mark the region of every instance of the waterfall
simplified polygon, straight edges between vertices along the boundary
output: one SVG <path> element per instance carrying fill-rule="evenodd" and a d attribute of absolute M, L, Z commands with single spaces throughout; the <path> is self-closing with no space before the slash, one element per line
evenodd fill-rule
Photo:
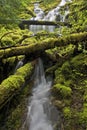
<path fill-rule="evenodd" d="M 49 94 L 48 90 L 50 89 L 51 85 L 51 80 L 50 82 L 46 82 L 45 76 L 44 73 L 43 65 L 41 59 L 38 59 L 38 62 L 35 69 L 35 82 L 33 91 L 33 95 L 31 101 L 29 110 L 30 122 L 30 126 L 29 130 L 53 130 L 53 128 L 50 122 L 47 117 L 46 113 L 44 111 L 44 105 L 49 99 Z"/>
<path fill-rule="evenodd" d="M 31 101 L 30 99 L 29 103 L 28 108 L 27 118 L 23 125 L 22 130 L 51 130 L 55 129 L 52 127 L 54 126 L 57 121 L 58 123 L 59 113 L 57 109 L 56 111 L 56 108 L 51 104 L 50 99 L 50 89 L 52 85 L 52 79 L 48 78 L 47 80 L 45 77 L 44 70 L 42 60 L 39 58 L 37 61 L 37 63 L 35 67 L 35 71 L 34 75 L 35 79 L 34 80 L 34 87 L 32 91 Z M 59 128 L 58 130 L 60 130 Z"/>
<path fill-rule="evenodd" d="M 44 16 L 44 13 L 42 9 L 40 8 L 39 7 L 39 3 L 35 3 L 34 6 L 34 12 L 36 15 L 37 16 L 30 19 L 33 20 L 42 20 Z M 32 32 L 37 33 L 39 31 L 43 30 L 43 27 L 40 25 L 30 25 L 29 28 Z"/>
<path fill-rule="evenodd" d="M 35 3 L 34 6 L 34 11 L 36 15 L 36 17 L 31 18 L 31 20 L 35 20 L 50 21 L 56 21 L 57 17 L 59 17 L 60 15 L 60 17 L 59 21 L 64 22 L 66 15 L 70 12 L 67 10 L 63 16 L 60 14 L 60 10 L 62 6 L 64 6 L 67 2 L 71 2 L 71 0 L 61 0 L 60 4 L 55 8 L 50 11 L 49 11 L 47 15 L 44 14 L 43 10 L 39 7 L 39 3 Z M 40 25 L 30 25 L 29 28 L 32 32 L 37 33 L 37 32 L 42 30 L 46 30 L 50 32 L 53 32 L 55 28 L 55 26 L 51 26 L 43 25 L 44 26 Z"/>
<path fill-rule="evenodd" d="M 53 128 L 50 122 L 47 117 L 46 113 L 44 111 L 44 105 L 49 99 L 49 93 L 48 89 L 49 90 L 51 86 L 51 81 L 47 82 L 46 81 L 44 73 L 43 65 L 41 59 L 38 59 L 37 66 L 36 64 L 35 71 L 35 75 L 34 88 L 32 94 L 31 101 L 28 107 L 28 114 L 29 118 L 28 116 L 30 123 L 29 121 L 30 127 L 29 125 L 29 130 L 53 130 Z"/>

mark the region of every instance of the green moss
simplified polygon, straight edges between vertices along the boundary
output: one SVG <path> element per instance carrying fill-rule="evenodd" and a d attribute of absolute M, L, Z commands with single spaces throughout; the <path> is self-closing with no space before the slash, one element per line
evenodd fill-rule
<path fill-rule="evenodd" d="M 27 63 L 26 65 L 18 69 L 16 73 L 14 74 L 19 75 L 23 75 L 21 76 L 26 77 L 31 74 L 32 70 L 32 68 L 33 68 L 31 64 Z"/>
<path fill-rule="evenodd" d="M 55 82 L 54 89 L 55 95 L 56 100 L 59 100 L 63 102 L 65 106 L 60 109 L 63 111 L 64 121 L 64 129 L 66 130 L 75 129 L 76 125 L 77 126 L 77 130 L 83 130 L 83 126 L 85 129 L 87 125 L 87 92 L 87 59 L 87 55 L 85 54 L 79 54 L 79 55 L 72 57 L 71 58 L 68 62 L 68 60 L 64 62 L 62 66 L 57 68 L 55 72 Z"/>
<path fill-rule="evenodd" d="M 1 40 L 1 45 L 4 46 L 11 46 L 15 45 L 22 44 L 22 43 L 18 43 L 21 41 L 22 38 L 23 40 L 23 45 L 24 44 L 26 43 L 30 44 L 28 43 L 33 43 L 30 41 L 34 41 L 35 43 L 35 37 L 30 37 L 31 34 L 32 36 L 32 32 L 28 32 L 30 31 L 28 29 L 22 30 L 17 27 L 15 29 L 11 30 L 10 29 L 4 32 L 3 31 L 2 29 Z M 24 38 L 25 34 L 26 35 L 29 37 L 28 40 L 26 40 L 27 38 L 23 39 L 23 38 Z"/>
<path fill-rule="evenodd" d="M 66 98 L 64 99 L 63 100 L 63 101 L 65 105 L 66 107 L 67 105 L 67 107 L 71 105 L 71 98 Z"/>
<path fill-rule="evenodd" d="M 9 115 L 8 122 L 5 124 L 7 125 L 6 128 L 8 130 L 15 130 L 13 129 L 19 130 L 20 126 L 21 122 L 22 124 L 22 119 L 19 117 L 21 117 L 21 114 L 23 114 L 23 111 L 21 107 L 24 107 L 22 105 L 18 105 L 16 109 L 12 112 L 11 117 Z M 19 119 L 20 118 L 20 121 Z"/>
<path fill-rule="evenodd" d="M 73 58 L 71 62 L 73 66 L 78 67 L 81 65 L 86 65 L 87 63 L 87 55 L 83 54 L 81 54 Z"/>
<path fill-rule="evenodd" d="M 13 38 L 7 37 L 9 38 L 4 38 L 2 41 L 3 46 L 10 45 L 14 45 L 16 43 L 11 39 Z"/>
<path fill-rule="evenodd" d="M 4 87 L 9 89 L 11 87 L 12 88 L 13 87 L 13 89 L 16 89 L 19 88 L 19 86 L 23 84 L 24 81 L 24 78 L 22 77 L 22 75 L 12 75 L 12 76 L 9 76 L 9 78 L 8 78 L 2 82 L 2 86 L 4 86 Z M 14 87 L 13 86 L 14 86 Z"/>
<path fill-rule="evenodd" d="M 63 110 L 64 117 L 66 120 L 69 119 L 67 120 L 71 119 L 72 115 L 71 109 L 69 107 L 65 107 Z"/>
<path fill-rule="evenodd" d="M 61 70 L 66 80 L 70 79 L 72 75 L 72 69 L 69 62 L 68 61 L 64 63 L 62 67 L 62 70 Z"/>
<path fill-rule="evenodd" d="M 79 113 L 79 121 L 81 125 L 86 126 L 87 129 L 87 103 L 85 103 L 83 108 L 82 112 Z"/>
<path fill-rule="evenodd" d="M 69 97 L 71 96 L 72 92 L 71 88 L 66 86 L 62 84 L 56 84 L 54 87 L 56 90 L 57 91 L 62 95 L 62 98 Z"/>
<path fill-rule="evenodd" d="M 87 94 L 85 94 L 83 98 L 86 103 L 87 101 Z"/>
<path fill-rule="evenodd" d="M 56 75 L 55 79 L 55 83 L 64 83 L 65 80 L 64 77 L 61 72 L 61 68 L 58 68 L 55 72 L 55 77 Z"/>
<path fill-rule="evenodd" d="M 55 0 L 57 1 L 53 0 L 44 0 L 42 4 L 41 2 L 41 7 L 45 12 L 46 13 L 53 8 L 54 8 L 59 4 L 61 0 Z"/>
<path fill-rule="evenodd" d="M 26 120 L 26 115 L 25 117 L 27 110 L 27 100 L 29 99 L 27 99 L 29 95 L 30 93 L 31 95 L 32 82 L 29 82 L 28 85 L 26 85 L 18 95 L 17 94 L 15 98 L 13 98 L 12 103 L 13 104 L 12 108 L 10 108 L 9 112 L 10 110 L 10 112 L 8 116 L 7 118 L 6 116 L 7 119 L 5 123 L 5 126 L 6 130 L 12 130 L 16 129 L 17 130 L 21 129 L 21 127 L 22 127 L 25 120 Z M 14 103 L 15 105 L 17 107 L 14 107 Z M 16 97 L 17 100 L 15 100 Z"/>
<path fill-rule="evenodd" d="M 29 78 L 32 72 L 33 68 L 33 66 L 29 63 L 27 63 L 27 64 L 20 68 L 19 68 L 15 74 L 10 76 L 1 83 L 0 88 L 0 104 L 1 104 L 5 105 L 3 104 L 5 101 L 9 101 L 7 100 L 12 97 L 14 94 L 15 93 L 19 91 L 24 83 L 25 83 L 26 78 Z"/>
<path fill-rule="evenodd" d="M 87 26 L 86 21 L 87 21 L 86 17 L 87 13 L 86 9 L 87 5 L 85 0 L 81 1 L 83 0 L 78 0 L 80 1 L 71 1 L 73 2 L 67 5 L 69 8 L 70 13 L 68 15 L 65 20 L 71 23 L 72 27 L 66 29 L 66 27 L 63 27 L 62 30 L 62 34 L 66 34 L 65 35 L 72 33 L 79 32 L 83 32 L 87 30 Z M 65 8 L 62 8 L 62 10 L 63 12 Z M 66 8 L 66 5 L 65 6 Z"/>

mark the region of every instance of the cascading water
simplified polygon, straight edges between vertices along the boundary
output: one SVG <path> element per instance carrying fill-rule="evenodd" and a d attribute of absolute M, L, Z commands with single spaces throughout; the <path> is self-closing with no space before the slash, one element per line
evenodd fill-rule
<path fill-rule="evenodd" d="M 15 71 L 22 66 L 23 66 L 23 61 L 21 60 L 19 61 L 18 62 L 15 68 Z"/>
<path fill-rule="evenodd" d="M 54 21 L 58 18 L 56 17 L 60 17 L 61 18 L 57 20 L 60 21 L 64 22 L 64 20 L 66 16 L 69 12 L 68 9 L 63 16 L 60 14 L 60 10 L 62 6 L 64 6 L 67 2 L 71 2 L 71 0 L 62 0 L 58 6 L 50 11 L 49 12 L 45 17 L 44 14 L 44 13 L 42 9 L 40 8 L 39 7 L 39 3 L 36 3 L 34 6 L 34 11 L 36 15 L 36 17 L 30 19 L 33 20 L 37 20 L 50 21 Z M 45 26 L 37 25 L 30 25 L 29 28 L 31 31 L 35 33 L 41 30 L 46 30 L 50 32 L 53 32 L 55 28 L 55 26 L 51 26 L 43 25 Z"/>
<path fill-rule="evenodd" d="M 30 118 L 29 116 L 30 120 L 30 126 L 29 130 L 53 130 L 53 128 L 50 122 L 47 117 L 46 113 L 44 111 L 44 105 L 49 99 L 49 94 L 48 90 L 50 89 L 51 85 L 51 80 L 50 82 L 46 82 L 46 80 L 44 74 L 43 66 L 41 60 L 39 59 L 35 69 L 35 88 L 33 90 L 33 94 L 30 105 L 29 114 Z"/>
<path fill-rule="evenodd" d="M 40 8 L 39 7 L 39 3 L 35 3 L 34 6 L 34 11 L 36 15 L 36 17 L 30 19 L 33 20 L 42 20 L 44 16 L 44 13 L 42 9 Z M 44 28 L 40 25 L 30 25 L 29 28 L 32 32 L 37 33 L 37 32 L 42 30 Z"/>
<path fill-rule="evenodd" d="M 52 79 L 48 78 L 48 80 L 46 80 L 44 72 L 43 65 L 41 59 L 38 59 L 37 62 L 35 69 L 35 71 L 34 78 L 35 76 L 34 83 L 34 87 L 32 91 L 32 95 L 31 100 L 29 103 L 28 109 L 27 118 L 23 125 L 22 130 L 51 130 L 55 129 L 53 127 L 57 121 L 58 124 L 58 117 L 59 113 L 56 109 L 51 103 L 49 98 L 50 96 L 50 91 L 49 91 L 51 87 L 52 83 Z M 59 129 L 57 130 L 60 130 L 60 126 Z"/>
<path fill-rule="evenodd" d="M 38 59 L 36 64 L 34 78 L 35 76 L 34 83 L 34 88 L 32 92 L 32 96 L 30 101 L 29 101 L 27 117 L 22 127 L 22 130 L 54 130 L 55 125 L 57 125 L 57 130 L 61 130 L 61 120 L 59 111 L 51 104 L 50 99 L 50 89 L 52 85 L 52 78 L 51 80 L 47 80 L 45 77 L 43 66 L 41 59 Z M 58 6 L 54 9 L 49 12 L 46 16 L 44 16 L 44 12 L 39 8 L 39 4 L 38 3 L 34 5 L 35 7 L 34 12 L 36 13 L 36 17 L 35 18 L 31 18 L 31 20 L 43 20 L 52 21 L 56 20 L 58 16 L 60 17 L 60 21 L 63 21 L 64 23 L 65 18 L 69 12 L 66 10 L 65 14 L 63 16 L 59 16 L 60 14 L 60 8 L 66 4 L 66 0 L 65 0 L 62 0 Z M 44 30 L 50 31 L 50 32 L 54 31 L 55 26 L 48 26 L 50 27 L 45 26 L 35 25 L 31 25 L 29 29 L 33 32 L 35 33 L 43 29 Z M 68 1 L 70 2 L 72 0 L 67 0 Z"/>

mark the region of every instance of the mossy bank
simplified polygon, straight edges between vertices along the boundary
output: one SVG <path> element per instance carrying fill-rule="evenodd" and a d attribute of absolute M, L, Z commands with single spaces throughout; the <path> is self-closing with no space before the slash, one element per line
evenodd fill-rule
<path fill-rule="evenodd" d="M 55 74 L 55 81 L 54 85 L 52 89 L 52 92 L 55 98 L 54 99 L 53 104 L 62 112 L 63 116 L 64 129 L 67 130 L 73 129 L 76 130 L 82 130 L 87 129 L 87 95 L 87 55 L 83 54 L 80 54 L 76 56 L 75 57 L 68 61 L 68 60 L 60 67 L 56 69 Z"/>

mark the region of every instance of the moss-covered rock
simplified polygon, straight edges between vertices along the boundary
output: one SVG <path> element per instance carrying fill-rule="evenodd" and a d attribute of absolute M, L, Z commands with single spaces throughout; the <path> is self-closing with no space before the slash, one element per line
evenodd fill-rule
<path fill-rule="evenodd" d="M 54 88 L 54 92 L 55 90 L 57 94 L 63 98 L 66 98 L 67 96 L 67 98 L 71 96 L 72 92 L 71 88 L 66 86 L 62 84 L 56 84 L 55 86 L 54 84 L 53 90 Z"/>

